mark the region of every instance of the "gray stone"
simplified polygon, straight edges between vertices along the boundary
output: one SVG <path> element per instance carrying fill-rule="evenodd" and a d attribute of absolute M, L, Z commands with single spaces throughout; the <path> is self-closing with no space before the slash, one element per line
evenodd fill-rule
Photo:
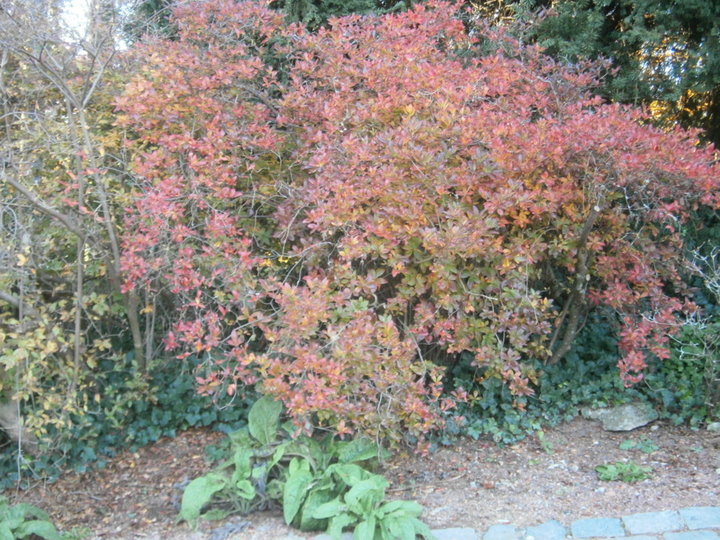
<path fill-rule="evenodd" d="M 625 532 L 619 519 L 613 518 L 588 518 L 575 521 L 571 525 L 571 530 L 573 537 L 578 538 L 609 537 L 625 536 Z"/>
<path fill-rule="evenodd" d="M 312 537 L 312 540 L 332 540 L 332 537 L 326 533 L 322 533 L 322 534 Z M 349 532 L 346 532 L 341 534 L 341 540 L 352 540 L 353 538 L 353 534 Z M 294 537 L 292 537 L 293 539 L 294 540 Z"/>
<path fill-rule="evenodd" d="M 712 531 L 703 530 L 703 531 L 678 532 L 676 533 L 667 533 L 663 536 L 664 540 L 720 540 L 720 536 L 716 533 Z"/>
<path fill-rule="evenodd" d="M 444 529 L 433 529 L 432 532 L 437 540 L 479 540 L 480 538 L 478 532 L 471 528 L 448 528 Z"/>
<path fill-rule="evenodd" d="M 608 431 L 629 431 L 648 424 L 658 418 L 656 411 L 650 405 L 638 402 L 613 407 L 592 409 L 588 408 L 582 410 L 582 416 L 588 419 L 596 420 L 600 420 L 604 429 Z"/>
<path fill-rule="evenodd" d="M 680 515 L 689 529 L 701 529 L 720 528 L 720 507 L 691 507 L 680 510 Z"/>
<path fill-rule="evenodd" d="M 659 540 L 659 537 L 655 536 L 643 535 L 634 535 L 636 536 L 624 537 L 623 536 L 623 540 Z"/>
<path fill-rule="evenodd" d="M 490 527 L 483 536 L 483 540 L 520 540 L 521 538 L 519 531 L 513 525 L 495 525 Z"/>
<path fill-rule="evenodd" d="M 713 422 L 709 424 L 708 423 L 707 429 L 708 431 L 713 432 L 720 432 L 720 422 Z"/>
<path fill-rule="evenodd" d="M 535 540 L 563 540 L 567 537 L 567 532 L 564 526 L 559 522 L 555 520 L 551 520 L 540 525 L 526 528 L 525 539 L 526 540 L 531 538 Z"/>
<path fill-rule="evenodd" d="M 673 531 L 677 531 L 683 528 L 683 523 L 678 512 L 672 511 L 667 511 L 663 512 L 658 512 L 640 513 L 623 517 L 622 519 L 629 533 L 634 534 L 659 533 Z"/>
<path fill-rule="evenodd" d="M 34 437 L 24 426 L 23 418 L 20 413 L 20 407 L 16 399 L 5 403 L 0 403 L 0 430 L 5 431 L 11 440 L 21 444 L 24 450 L 34 454 L 37 448 L 37 441 Z"/>

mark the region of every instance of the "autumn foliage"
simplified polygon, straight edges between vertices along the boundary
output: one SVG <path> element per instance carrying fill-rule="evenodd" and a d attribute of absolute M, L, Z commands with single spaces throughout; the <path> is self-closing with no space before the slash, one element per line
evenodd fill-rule
<path fill-rule="evenodd" d="M 651 128 L 641 110 L 604 104 L 591 94 L 596 81 L 593 66 L 564 66 L 496 31 L 477 26 L 469 32 L 452 5 L 432 1 L 403 14 L 335 19 L 330 27 L 311 34 L 257 3 L 216 0 L 182 6 L 175 13 L 180 36 L 175 41 L 151 40 L 136 51 L 141 64 L 117 106 L 133 154 L 138 187 L 123 227 L 125 287 L 173 300 L 179 314 L 165 345 L 179 355 L 202 355 L 209 369 L 199 381 L 202 391 L 238 392 L 239 385 L 258 383 L 263 392 L 281 398 L 301 429 L 324 425 L 342 434 L 360 430 L 382 438 L 399 439 L 406 432 L 418 437 L 437 426 L 457 396 L 442 395 L 443 367 L 460 353 L 473 353 L 476 364 L 503 378 L 516 395 L 531 393 L 527 359 L 558 360 L 568 352 L 587 312 L 600 309 L 618 325 L 620 375 L 628 384 L 640 380 L 648 358 L 666 358 L 668 338 L 692 305 L 684 299 L 682 227 L 688 212 L 700 205 L 717 205 L 719 174 L 711 149 L 697 145 L 695 134 Z"/>

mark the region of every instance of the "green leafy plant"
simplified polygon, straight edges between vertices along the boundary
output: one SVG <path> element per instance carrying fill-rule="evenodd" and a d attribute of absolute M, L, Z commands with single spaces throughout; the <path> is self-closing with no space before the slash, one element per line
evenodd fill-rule
<path fill-rule="evenodd" d="M 303 530 L 326 530 L 334 538 L 338 538 L 343 529 L 354 527 L 356 538 L 415 538 L 417 534 L 430 538 L 430 531 L 418 518 L 423 508 L 414 502 L 385 500 L 386 478 L 363 467 L 360 463 L 372 464 L 379 456 L 378 446 L 365 438 L 339 442 L 329 435 L 319 441 L 303 434 L 292 439 L 294 429 L 291 423 L 281 423 L 282 404 L 267 397 L 262 397 L 253 405 L 248 416 L 248 426 L 230 434 L 230 457 L 209 473 L 192 481 L 185 489 L 178 520 L 187 522 L 194 527 L 200 518 L 221 519 L 232 513 L 245 513 L 278 505 L 282 506 L 285 522 Z"/>
<path fill-rule="evenodd" d="M 636 450 L 645 453 L 649 454 L 658 450 L 659 446 L 654 443 L 651 439 L 645 437 L 638 440 L 628 439 L 621 442 L 619 446 L 620 450 Z"/>
<path fill-rule="evenodd" d="M 353 537 L 357 539 L 393 539 L 414 540 L 418 534 L 426 538 L 433 538 L 430 528 L 418 519 L 423 509 L 418 503 L 411 501 L 393 501 L 385 502 L 385 491 L 388 485 L 387 480 L 380 475 L 369 473 L 356 465 L 346 464 L 335 468 L 329 473 L 334 475 L 348 487 L 348 491 L 321 505 L 313 511 L 312 517 L 321 520 L 329 520 L 327 532 L 334 539 L 339 539 L 344 528 L 354 527 Z"/>
<path fill-rule="evenodd" d="M 553 445 L 547 438 L 545 434 L 544 430 L 541 429 L 536 432 L 536 436 L 539 443 L 541 447 L 546 454 L 554 454 L 554 449 Z"/>
<path fill-rule="evenodd" d="M 57 530 L 47 513 L 32 505 L 21 503 L 11 505 L 6 496 L 0 496 L 0 540 L 10 540 L 28 538 L 34 535 L 49 540 L 61 540 L 65 538 Z"/>
<path fill-rule="evenodd" d="M 646 466 L 641 466 L 633 462 L 618 462 L 603 464 L 596 467 L 596 471 L 600 480 L 605 481 L 620 481 L 630 483 L 634 483 L 649 478 L 653 468 Z"/>

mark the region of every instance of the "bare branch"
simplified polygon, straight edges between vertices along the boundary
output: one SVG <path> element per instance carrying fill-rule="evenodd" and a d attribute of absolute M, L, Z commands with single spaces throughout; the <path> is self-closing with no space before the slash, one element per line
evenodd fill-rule
<path fill-rule="evenodd" d="M 3 180 L 19 192 L 37 209 L 61 223 L 69 231 L 73 233 L 81 239 L 85 240 L 89 237 L 82 229 L 78 223 L 71 217 L 51 207 L 40 199 L 21 183 L 4 173 L 2 173 Z"/>

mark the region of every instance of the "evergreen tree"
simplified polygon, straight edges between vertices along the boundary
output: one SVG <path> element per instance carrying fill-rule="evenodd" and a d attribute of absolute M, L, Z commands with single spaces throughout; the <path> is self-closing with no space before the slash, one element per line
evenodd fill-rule
<path fill-rule="evenodd" d="M 523 11 L 551 8 L 550 14 L 532 29 L 533 36 L 552 56 L 572 62 L 585 58 L 609 58 L 617 69 L 608 75 L 603 92 L 608 101 L 649 105 L 660 121 L 668 124 L 680 122 L 683 126 L 701 128 L 707 140 L 720 145 L 720 2 L 712 0 L 560 0 L 550 3 L 545 0 L 525 1 L 513 2 L 518 9 Z"/>

